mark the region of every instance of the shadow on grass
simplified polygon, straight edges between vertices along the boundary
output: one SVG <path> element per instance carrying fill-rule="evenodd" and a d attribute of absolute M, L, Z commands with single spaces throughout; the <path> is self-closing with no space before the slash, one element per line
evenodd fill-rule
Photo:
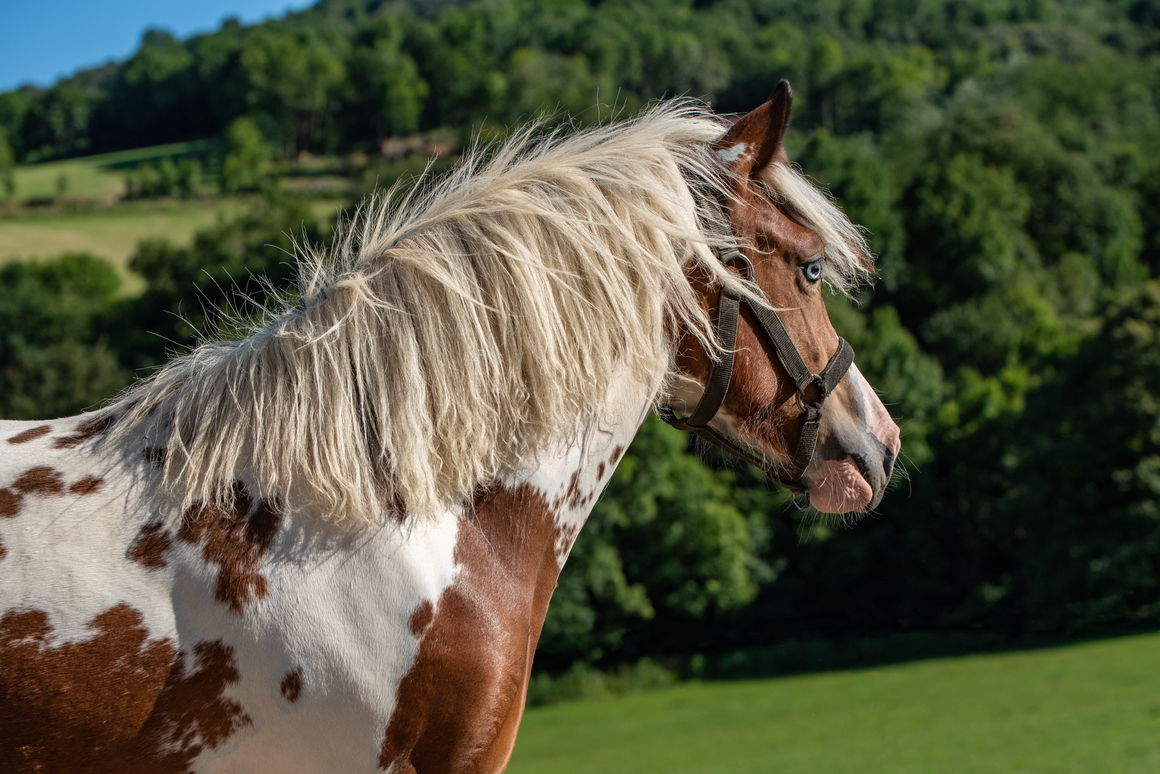
<path fill-rule="evenodd" d="M 799 637 L 784 640 L 769 646 L 724 652 L 676 656 L 672 662 L 678 675 L 685 679 L 739 680 L 880 667 L 924 660 L 1042 650 L 1155 632 L 1155 628 L 1118 626 L 1087 633 L 1039 633 L 1015 635 L 984 631 L 912 631 L 840 639 Z"/>
<path fill-rule="evenodd" d="M 177 144 L 177 149 L 173 145 L 157 146 L 153 148 L 142 149 L 140 153 L 122 152 L 113 152 L 114 158 L 99 162 L 95 165 L 99 169 L 113 172 L 131 170 L 146 164 L 159 162 L 166 159 L 174 161 L 190 158 L 206 161 L 217 144 L 215 140 L 200 140 Z"/>
<path fill-rule="evenodd" d="M 937 659 L 1038 651 L 1156 632 L 1154 627 L 1110 627 L 1104 630 L 1080 634 L 1042 633 L 1016 636 L 987 631 L 913 631 L 845 638 L 793 637 L 762 647 L 728 651 L 674 654 L 643 658 L 635 662 L 595 667 L 578 661 L 560 672 L 538 671 L 532 678 L 527 699 L 529 707 L 657 690 L 684 681 L 743 681 L 878 668 Z"/>

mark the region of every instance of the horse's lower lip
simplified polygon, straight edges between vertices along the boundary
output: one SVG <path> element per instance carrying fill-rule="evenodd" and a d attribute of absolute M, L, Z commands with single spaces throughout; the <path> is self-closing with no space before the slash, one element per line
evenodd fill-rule
<path fill-rule="evenodd" d="M 822 462 L 811 476 L 812 481 L 809 487 L 810 504 L 819 511 L 831 513 L 844 513 L 863 510 L 872 502 L 874 495 L 873 489 L 855 460 L 848 457 L 841 460 L 827 460 Z"/>

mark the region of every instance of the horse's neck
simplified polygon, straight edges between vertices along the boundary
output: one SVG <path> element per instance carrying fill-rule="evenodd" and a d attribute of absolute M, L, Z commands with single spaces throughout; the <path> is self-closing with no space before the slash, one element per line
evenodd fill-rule
<path fill-rule="evenodd" d="M 594 400 L 596 420 L 579 437 L 542 451 L 527 469 L 480 489 L 471 506 L 449 517 L 455 534 L 448 572 L 441 574 L 450 581 L 436 597 L 422 599 L 408 614 L 408 628 L 418 639 L 418 653 L 396 692 L 395 710 L 385 734 L 379 764 L 388 769 L 395 761 L 410 760 L 409 771 L 502 770 L 510 754 L 524 704 L 533 655 L 560 570 L 594 503 L 649 408 L 648 388 L 635 389 L 624 380 L 616 381 L 604 400 Z M 412 531 L 418 552 L 423 541 L 432 546 L 447 545 L 439 540 L 426 540 L 424 529 Z M 439 563 L 427 552 L 418 566 L 426 573 Z M 465 717 L 479 721 L 471 729 Z M 433 522 L 430 533 L 441 529 Z"/>
<path fill-rule="evenodd" d="M 650 407 L 651 394 L 647 388 L 632 383 L 626 378 L 614 379 L 606 397 L 596 407 L 593 423 L 580 435 L 541 452 L 532 466 L 479 493 L 466 516 L 468 522 L 483 526 L 484 518 L 492 520 L 488 531 L 497 533 L 492 538 L 517 543 L 530 552 L 536 552 L 535 542 L 552 547 L 557 570 L 562 567 L 577 536 Z"/>
<path fill-rule="evenodd" d="M 506 623 L 530 634 L 529 648 L 534 648 L 556 580 L 579 533 L 650 406 L 650 390 L 629 383 L 627 379 L 616 379 L 603 400 L 598 402 L 593 423 L 580 436 L 541 452 L 533 466 L 481 490 L 460 519 L 454 559 L 458 571 L 456 585 L 472 587 L 472 593 L 490 597 L 506 609 L 500 615 L 516 615 Z"/>

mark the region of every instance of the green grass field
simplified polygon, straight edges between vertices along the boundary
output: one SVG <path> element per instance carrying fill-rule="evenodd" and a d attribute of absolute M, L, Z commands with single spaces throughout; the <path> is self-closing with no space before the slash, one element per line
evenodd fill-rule
<path fill-rule="evenodd" d="M 0 262 L 20 258 L 46 258 L 73 251 L 88 252 L 108 260 L 126 280 L 125 293 L 140 291 L 140 280 L 128 271 L 127 263 L 141 240 L 150 237 L 164 237 L 178 244 L 188 243 L 197 231 L 243 211 L 249 205 L 244 196 L 186 201 L 174 200 L 138 202 L 88 211 L 25 211 L 0 218 Z M 333 200 L 318 200 L 311 205 L 318 218 L 331 217 L 341 203 Z"/>
<path fill-rule="evenodd" d="M 1052 649 L 934 660 L 856 671 L 824 673 L 769 680 L 684 685 L 669 690 L 528 710 L 509 774 L 619 774 L 682 774 L 710 772 L 800 774 L 1153 774 L 1160 771 L 1160 638 L 1160 634 L 1121 638 Z"/>
<path fill-rule="evenodd" d="M 0 217 L 0 261 L 18 258 L 45 258 L 71 251 L 86 251 L 106 259 L 126 276 L 128 293 L 137 289 L 137 282 L 124 268 L 139 242 L 148 237 L 165 237 L 179 244 L 188 242 L 195 232 L 243 210 L 247 206 L 245 197 L 217 197 L 189 200 L 119 201 L 126 173 L 140 164 L 190 156 L 204 156 L 212 150 L 213 141 L 195 141 L 148 147 L 16 167 L 16 202 L 59 197 L 73 207 L 14 207 Z M 339 202 L 323 195 L 337 186 L 329 177 L 318 181 L 308 175 L 292 181 L 308 193 L 321 189 L 315 211 L 320 216 L 332 215 Z M 67 180 L 66 190 L 62 193 L 58 181 Z"/>
<path fill-rule="evenodd" d="M 241 208 L 240 202 L 225 199 L 191 202 L 144 203 L 90 211 L 70 212 L 66 211 L 30 212 L 0 218 L 0 260 L 16 258 L 47 257 L 70 251 L 86 251 L 107 259 L 115 266 L 123 267 L 139 241 L 147 237 L 163 236 L 179 243 L 187 241 L 196 231 Z"/>
<path fill-rule="evenodd" d="M 184 156 L 204 154 L 212 148 L 212 141 L 193 141 L 141 148 L 17 167 L 15 172 L 17 201 L 55 196 L 62 193 L 66 196 L 107 201 L 115 199 L 122 190 L 124 177 L 128 170 L 140 164 L 158 161 L 165 158 L 177 159 Z M 60 188 L 62 177 L 66 186 L 63 193 Z"/>

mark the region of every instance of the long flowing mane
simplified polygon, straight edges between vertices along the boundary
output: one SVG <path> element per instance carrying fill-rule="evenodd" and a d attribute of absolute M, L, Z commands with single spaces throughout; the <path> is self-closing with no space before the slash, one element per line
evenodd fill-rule
<path fill-rule="evenodd" d="M 266 496 L 330 520 L 380 521 L 388 514 L 428 515 L 463 503 L 478 486 L 530 462 L 547 444 L 572 437 L 589 422 L 614 373 L 626 374 L 657 394 L 670 367 L 673 323 L 680 323 L 712 347 L 714 335 L 684 273 L 691 260 L 726 284 L 737 282 L 714 259 L 712 249 L 733 239 L 707 212 L 709 201 L 730 196 L 721 165 L 707 149 L 726 127 L 719 117 L 688 101 L 669 101 L 630 120 L 565 136 L 521 132 L 492 151 L 472 151 L 453 174 L 435 184 L 418 185 L 398 202 L 387 196 L 366 206 L 326 255 L 305 248 L 299 256 L 301 281 L 295 299 L 240 340 L 205 342 L 125 393 L 109 409 L 119 415 L 110 437 L 165 448 L 163 480 L 184 505 L 222 497 L 232 479 L 244 476 Z M 769 181 L 796 216 L 824 238 L 839 287 L 867 272 L 868 256 L 858 231 L 830 201 L 789 167 L 782 167 Z"/>

